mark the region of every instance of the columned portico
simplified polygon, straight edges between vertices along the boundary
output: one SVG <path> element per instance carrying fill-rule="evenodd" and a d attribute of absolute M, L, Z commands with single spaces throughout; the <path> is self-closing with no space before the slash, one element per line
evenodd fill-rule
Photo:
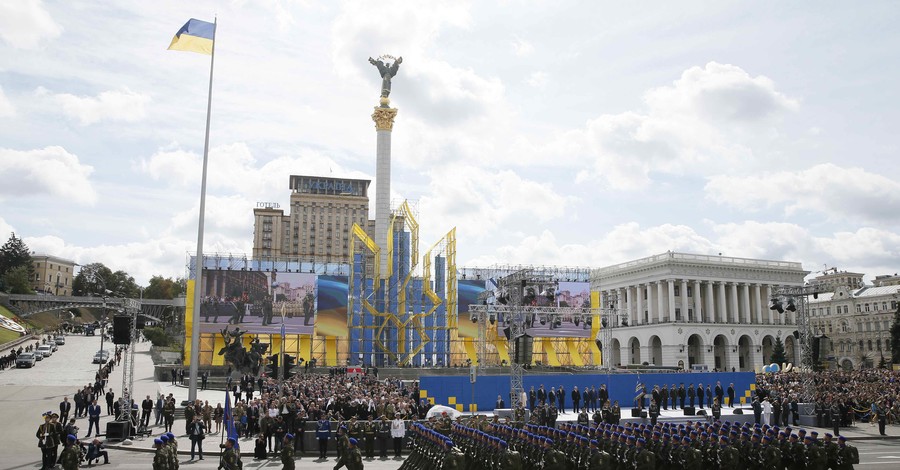
<path fill-rule="evenodd" d="M 767 303 L 777 285 L 801 286 L 807 273 L 799 263 L 676 253 L 670 252 L 596 270 L 592 275 L 594 286 L 603 286 L 603 297 L 619 295 L 618 308 L 628 312 L 628 326 L 615 325 L 612 345 L 619 345 L 623 365 L 635 360 L 667 366 L 674 366 L 701 363 L 712 369 L 717 365 L 722 370 L 752 370 L 766 363 L 763 354 L 772 352 L 764 347 L 764 338 L 786 338 L 797 326 L 785 324 L 796 317 L 785 315 L 781 324 L 776 324 Z"/>
<path fill-rule="evenodd" d="M 703 316 L 703 312 L 701 307 L 702 303 L 701 294 L 701 285 L 699 281 L 695 280 L 693 282 L 694 323 L 699 323 L 704 321 Z"/>

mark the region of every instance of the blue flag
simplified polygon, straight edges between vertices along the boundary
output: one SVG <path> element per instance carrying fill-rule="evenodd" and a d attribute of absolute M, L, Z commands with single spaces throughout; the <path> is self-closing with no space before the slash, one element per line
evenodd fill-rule
<path fill-rule="evenodd" d="M 233 438 L 235 441 L 234 448 L 236 453 L 240 452 L 238 440 L 239 436 L 234 422 L 231 404 L 230 394 L 226 389 L 226 396 L 224 414 L 223 418 L 225 423 L 225 429 L 227 438 Z"/>

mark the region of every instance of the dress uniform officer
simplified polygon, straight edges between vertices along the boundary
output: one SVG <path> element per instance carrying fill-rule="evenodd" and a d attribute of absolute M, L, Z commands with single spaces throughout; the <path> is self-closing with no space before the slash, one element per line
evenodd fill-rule
<path fill-rule="evenodd" d="M 377 431 L 377 423 L 375 423 L 371 414 L 370 414 L 366 422 L 362 426 L 363 434 L 365 441 L 365 458 L 372 461 L 375 457 L 375 439 Z"/>

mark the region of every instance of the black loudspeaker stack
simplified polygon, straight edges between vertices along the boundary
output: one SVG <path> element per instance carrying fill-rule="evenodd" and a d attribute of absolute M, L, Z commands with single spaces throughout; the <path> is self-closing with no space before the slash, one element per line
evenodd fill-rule
<path fill-rule="evenodd" d="M 641 417 L 641 410 L 637 408 L 632 408 L 631 411 L 631 416 L 634 417 Z"/>
<path fill-rule="evenodd" d="M 690 406 L 686 406 L 683 410 L 685 416 L 692 416 L 696 415 L 696 411 L 695 407 Z"/>
<path fill-rule="evenodd" d="M 533 337 L 527 335 L 523 335 L 515 339 L 514 348 L 514 354 L 513 361 L 518 364 L 523 364 L 530 365 L 532 361 L 533 349 Z"/>
<path fill-rule="evenodd" d="M 131 336 L 132 316 L 118 315 L 113 317 L 113 342 L 118 345 L 131 344 Z"/>

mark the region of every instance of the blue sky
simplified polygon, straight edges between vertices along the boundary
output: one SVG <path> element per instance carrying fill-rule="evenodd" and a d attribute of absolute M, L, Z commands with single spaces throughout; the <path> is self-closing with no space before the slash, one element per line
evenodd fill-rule
<path fill-rule="evenodd" d="M 399 112 L 393 135 L 393 198 L 415 200 L 427 245 L 456 225 L 460 264 L 469 266 L 514 263 L 597 267 L 670 250 L 801 261 L 810 272 L 833 266 L 873 274 L 895 273 L 900 265 L 900 160 L 895 136 L 898 122 L 898 7 L 892 2 L 798 4 L 781 2 L 326 2 L 275 0 L 216 2 L 49 1 L 23 0 L 0 5 L 0 233 L 17 232 L 34 250 L 129 271 L 142 283 L 154 274 L 183 275 L 186 256 L 195 249 L 208 68 L 207 56 L 165 50 L 175 32 L 188 18 L 219 19 L 213 109 L 206 252 L 250 252 L 253 207 L 257 201 L 288 202 L 288 175 L 309 174 L 374 178 L 375 132 L 369 114 L 378 101 L 380 79 L 366 58 L 388 53 L 405 58 L 390 95 Z"/>

